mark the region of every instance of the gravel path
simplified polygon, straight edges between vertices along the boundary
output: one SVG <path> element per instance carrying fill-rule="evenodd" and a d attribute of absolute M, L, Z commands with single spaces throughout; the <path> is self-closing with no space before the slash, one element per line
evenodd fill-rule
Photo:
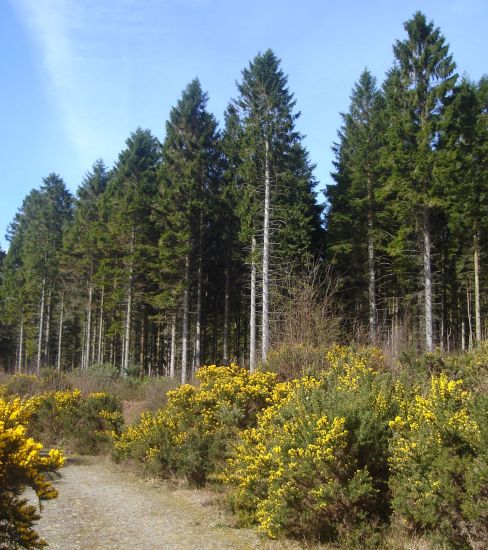
<path fill-rule="evenodd" d="M 292 547 L 263 541 L 253 531 L 236 529 L 226 525 L 225 519 L 216 507 L 205 501 L 205 493 L 186 491 L 171 491 L 163 484 L 143 480 L 102 458 L 94 457 L 82 457 L 71 460 L 61 471 L 63 476 L 54 483 L 60 493 L 58 498 L 45 504 L 37 528 L 38 532 L 49 544 L 49 548 L 55 550 L 122 550 L 126 549 L 135 550 L 186 550 L 276 548 Z"/>

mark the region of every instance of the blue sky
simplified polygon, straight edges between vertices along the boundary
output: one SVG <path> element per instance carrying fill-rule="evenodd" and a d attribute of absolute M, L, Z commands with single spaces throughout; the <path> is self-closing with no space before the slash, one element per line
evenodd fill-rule
<path fill-rule="evenodd" d="M 164 139 L 164 123 L 186 84 L 197 75 L 210 98 L 208 107 L 220 121 L 229 99 L 236 96 L 235 84 L 247 63 L 259 52 L 271 47 L 279 56 L 302 115 L 297 123 L 316 168 L 321 190 L 329 182 L 332 157 L 331 146 L 340 125 L 340 112 L 348 109 L 351 88 L 366 65 L 381 82 L 393 59 L 392 44 L 405 36 L 402 24 L 419 8 L 440 27 L 450 45 L 460 73 L 476 79 L 488 71 L 486 56 L 488 49 L 488 1 L 480 0 L 249 0 L 237 2 L 232 0 L 0 0 L 0 119 L 2 131 L 0 149 L 0 246 L 6 249 L 5 231 L 26 194 L 51 172 L 59 173 L 73 193 L 97 157 L 112 165 L 130 133 L 138 127 L 150 128 L 159 139 Z"/>

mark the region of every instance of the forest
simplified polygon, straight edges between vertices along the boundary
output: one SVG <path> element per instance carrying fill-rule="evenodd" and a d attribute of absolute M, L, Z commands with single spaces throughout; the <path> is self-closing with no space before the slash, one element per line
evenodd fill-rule
<path fill-rule="evenodd" d="M 229 102 L 222 128 L 207 108 L 208 96 L 197 78 L 190 82 L 171 110 L 162 144 L 150 131 L 139 128 L 131 134 L 113 167 L 97 159 L 73 196 L 60 175 L 51 172 L 26 196 L 8 230 L 9 250 L 0 252 L 0 366 L 9 372 L 38 372 L 47 365 L 59 370 L 88 369 L 95 364 L 115 364 L 122 375 L 167 375 L 187 382 L 200 365 L 237 363 L 253 371 L 276 347 L 341 342 L 373 343 L 397 356 L 403 351 L 466 350 L 479 344 L 487 333 L 486 237 L 488 228 L 488 77 L 473 81 L 459 72 L 443 33 L 419 11 L 405 25 L 405 36 L 394 43 L 392 66 L 381 83 L 366 69 L 358 76 L 351 93 L 349 110 L 343 115 L 334 149 L 333 184 L 326 187 L 324 200 L 320 197 L 312 163 L 296 125 L 299 113 L 281 61 L 271 49 L 257 55 L 241 73 L 234 99 Z"/>

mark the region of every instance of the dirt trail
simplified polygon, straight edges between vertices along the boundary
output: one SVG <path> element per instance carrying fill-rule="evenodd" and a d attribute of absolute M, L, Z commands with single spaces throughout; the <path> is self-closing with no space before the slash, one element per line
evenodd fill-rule
<path fill-rule="evenodd" d="M 235 529 L 227 525 L 224 516 L 214 507 L 205 502 L 205 494 L 181 491 L 172 491 L 163 485 L 143 480 L 102 458 L 94 457 L 83 457 L 71 460 L 62 470 L 62 477 L 55 482 L 60 497 L 43 505 L 42 517 L 36 528 L 52 550 L 147 550 L 157 550 L 264 549 L 291 548 L 291 546 L 263 541 L 252 531 Z"/>

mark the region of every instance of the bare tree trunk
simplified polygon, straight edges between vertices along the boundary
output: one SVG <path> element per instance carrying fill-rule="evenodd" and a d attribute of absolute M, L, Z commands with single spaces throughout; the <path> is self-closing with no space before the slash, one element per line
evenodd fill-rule
<path fill-rule="evenodd" d="M 61 295 L 60 314 L 59 323 L 58 336 L 58 340 L 57 363 L 57 370 L 60 371 L 61 369 L 61 364 L 62 342 L 63 329 L 64 315 L 64 294 Z"/>
<path fill-rule="evenodd" d="M 141 377 L 144 376 L 145 371 L 146 355 L 146 342 L 147 320 L 144 310 L 142 316 L 142 321 L 140 341 L 140 373 Z"/>
<path fill-rule="evenodd" d="M 103 319 L 104 309 L 104 286 L 102 286 L 102 290 L 100 302 L 100 308 L 98 338 L 97 364 L 102 364 L 102 349 L 103 329 L 103 325 L 104 317 Z"/>
<path fill-rule="evenodd" d="M 44 356 L 47 364 L 49 365 L 49 359 L 50 361 L 49 352 L 50 330 L 51 311 L 52 297 L 52 286 L 50 286 L 48 294 L 47 305 L 46 310 L 46 328 L 45 333 Z"/>
<path fill-rule="evenodd" d="M 368 290 L 369 296 L 369 319 L 370 341 L 372 345 L 376 345 L 377 325 L 376 287 L 375 276 L 375 256 L 373 232 L 373 213 L 372 206 L 371 191 L 369 191 L 369 198 L 370 204 L 368 212 L 368 260 L 369 282 L 369 286 Z"/>
<path fill-rule="evenodd" d="M 90 361 L 91 343 L 92 319 L 93 290 L 93 285 L 92 276 L 90 273 L 90 279 L 88 291 L 87 314 L 86 338 L 85 345 L 85 352 L 84 357 L 85 359 L 84 370 L 88 369 Z"/>
<path fill-rule="evenodd" d="M 424 248 L 423 257 L 424 279 L 425 311 L 425 333 L 426 351 L 431 352 L 433 351 L 433 325 L 432 302 L 432 284 L 431 261 L 431 241 L 429 221 L 429 214 L 428 209 L 424 206 L 423 213 L 423 226 Z"/>
<path fill-rule="evenodd" d="M 171 334 L 170 357 L 170 364 L 169 375 L 173 380 L 175 377 L 176 352 L 176 315 L 172 315 Z"/>
<path fill-rule="evenodd" d="M 256 288 L 257 270 L 255 257 L 256 247 L 256 239 L 254 235 L 252 238 L 251 257 L 251 275 L 250 318 L 250 354 L 249 358 L 250 372 L 254 372 L 256 365 Z"/>
<path fill-rule="evenodd" d="M 133 256 L 134 248 L 135 230 L 132 226 L 130 246 L 130 257 L 129 272 L 127 296 L 126 317 L 125 321 L 124 342 L 124 351 L 122 363 L 122 376 L 127 376 L 130 354 L 130 342 L 131 320 L 132 313 L 133 269 Z"/>
<path fill-rule="evenodd" d="M 185 271 L 184 280 L 183 303 L 182 339 L 182 358 L 181 383 L 184 384 L 187 382 L 188 352 L 189 318 L 189 294 L 190 272 L 190 263 L 189 252 L 185 259 Z"/>
<path fill-rule="evenodd" d="M 223 344 L 223 364 L 226 365 L 229 363 L 229 345 L 230 323 L 230 268 L 231 270 L 230 261 L 230 247 L 227 243 L 227 254 L 225 274 L 225 284 L 224 307 L 224 321 Z"/>
<path fill-rule="evenodd" d="M 469 331 L 468 340 L 469 349 L 472 349 L 473 345 L 473 333 L 472 329 L 471 308 L 471 294 L 468 285 L 466 292 L 467 309 L 468 321 L 468 327 Z"/>
<path fill-rule="evenodd" d="M 21 319 L 20 330 L 19 341 L 18 362 L 17 371 L 18 373 L 22 372 L 22 363 L 24 332 L 24 321 L 23 314 L 22 312 Z"/>
<path fill-rule="evenodd" d="M 202 258 L 201 235 L 201 227 L 200 229 L 200 238 L 197 265 L 197 293 L 196 316 L 195 341 L 194 371 L 201 366 L 201 344 L 202 322 Z"/>
<path fill-rule="evenodd" d="M 479 344 L 482 338 L 481 329 L 481 312 L 480 289 L 480 261 L 479 240 L 479 236 L 477 232 L 475 232 L 474 239 L 474 252 L 473 256 L 474 266 L 474 291 L 475 313 L 475 323 L 476 343 Z"/>
<path fill-rule="evenodd" d="M 269 345 L 269 258 L 270 236 L 270 178 L 269 155 L 269 142 L 266 138 L 265 145 L 265 191 L 264 214 L 263 241 L 262 276 L 262 360 L 266 361 Z"/>
<path fill-rule="evenodd" d="M 37 371 L 37 375 L 40 375 L 41 362 L 42 356 L 42 342 L 44 323 L 45 296 L 46 277 L 44 276 L 42 284 L 41 299 L 40 310 L 39 327 L 38 338 L 37 361 L 36 369 Z"/>
<path fill-rule="evenodd" d="M 464 351 L 466 350 L 465 331 L 465 321 L 463 320 L 461 324 L 461 347 L 462 351 Z"/>

